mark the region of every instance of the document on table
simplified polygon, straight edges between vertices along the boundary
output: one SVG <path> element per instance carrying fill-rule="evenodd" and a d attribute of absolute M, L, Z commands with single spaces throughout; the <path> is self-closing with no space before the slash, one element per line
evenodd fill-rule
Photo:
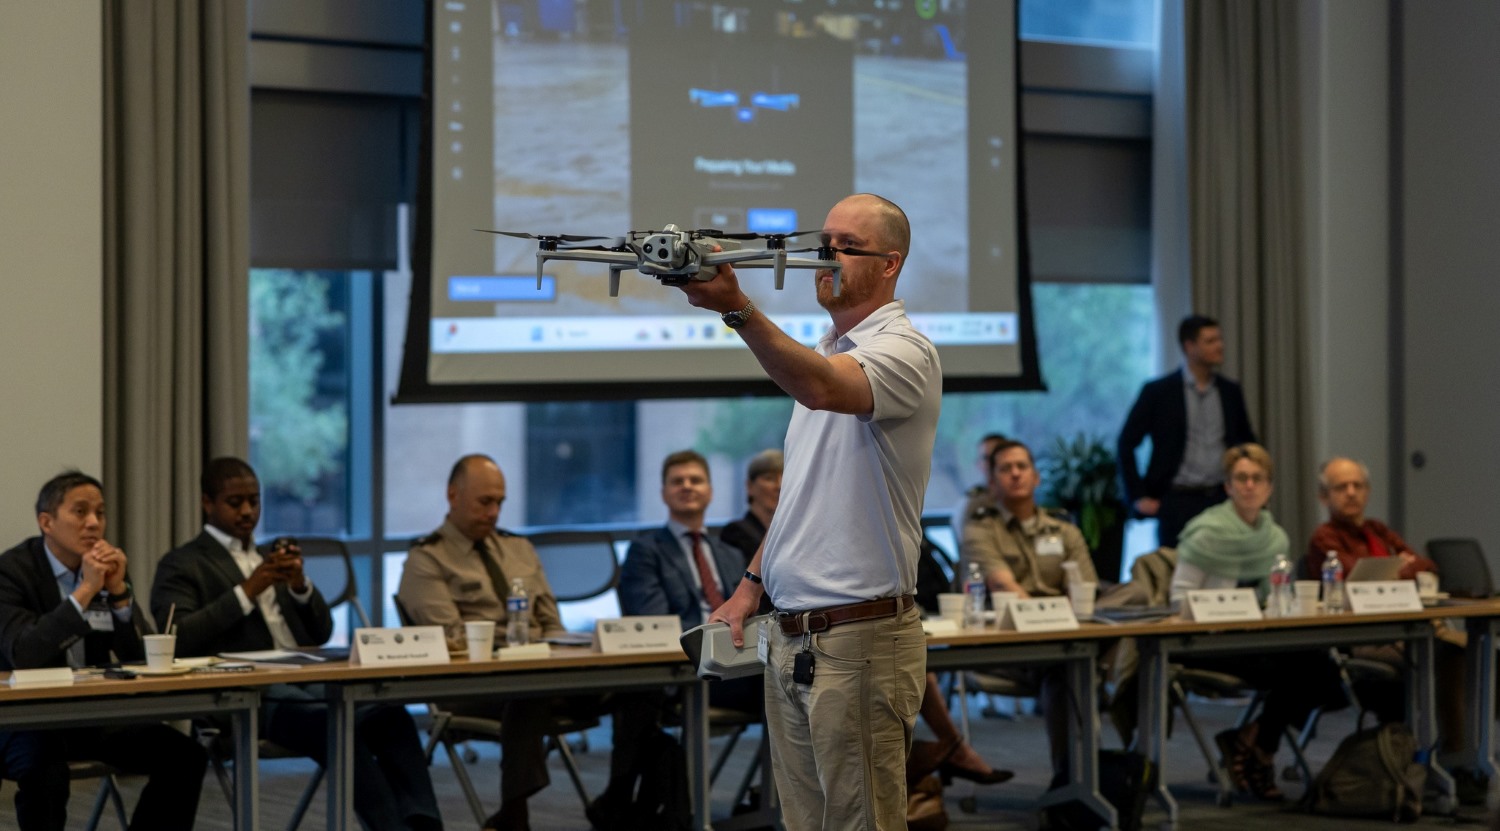
<path fill-rule="evenodd" d="M 324 662 L 328 659 L 319 655 L 298 651 L 278 649 L 238 652 L 228 652 L 220 653 L 219 657 L 229 660 L 262 663 L 295 664 L 320 663 Z"/>

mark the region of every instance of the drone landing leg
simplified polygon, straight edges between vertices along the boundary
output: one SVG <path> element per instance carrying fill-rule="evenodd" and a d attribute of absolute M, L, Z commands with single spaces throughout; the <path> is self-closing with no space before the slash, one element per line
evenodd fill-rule
<path fill-rule="evenodd" d="M 618 297 L 619 293 L 619 288 L 622 269 L 617 267 L 611 266 L 609 276 L 609 295 L 612 297 Z"/>
<path fill-rule="evenodd" d="M 774 286 L 777 291 L 782 290 L 784 286 L 785 270 L 787 255 L 785 250 L 776 250 L 774 257 Z"/>

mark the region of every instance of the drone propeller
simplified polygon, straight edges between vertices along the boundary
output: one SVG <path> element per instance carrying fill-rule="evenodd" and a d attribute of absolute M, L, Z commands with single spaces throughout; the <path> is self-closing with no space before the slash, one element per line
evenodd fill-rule
<path fill-rule="evenodd" d="M 717 231 L 703 230 L 694 233 L 725 239 L 738 240 L 749 240 L 762 239 L 770 241 L 779 241 L 813 233 L 818 233 L 821 229 L 811 229 L 807 230 L 797 231 L 789 233 L 761 233 L 757 232 L 739 233 L 722 233 Z"/>
<path fill-rule="evenodd" d="M 474 229 L 481 232 L 507 236 L 515 238 L 536 240 L 544 243 L 575 242 L 586 242 L 612 239 L 608 236 L 564 234 L 549 235 L 545 234 L 533 234 L 526 232 L 517 232 L 500 230 Z"/>
<path fill-rule="evenodd" d="M 842 254 L 852 256 L 887 257 L 886 253 L 853 248 L 849 247 L 817 246 L 805 248 L 786 250 L 788 254 L 817 252 L 820 259 L 833 259 L 833 255 Z"/>

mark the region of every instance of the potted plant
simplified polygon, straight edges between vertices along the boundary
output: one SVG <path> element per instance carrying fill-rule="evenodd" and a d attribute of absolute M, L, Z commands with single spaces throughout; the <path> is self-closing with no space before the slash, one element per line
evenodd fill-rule
<path fill-rule="evenodd" d="M 1047 504 L 1067 510 L 1074 517 L 1090 551 L 1097 571 L 1104 580 L 1116 581 L 1120 578 L 1124 530 L 1126 515 L 1122 504 L 1115 453 L 1103 438 L 1080 432 L 1071 439 L 1060 436 L 1039 461 L 1047 492 Z"/>

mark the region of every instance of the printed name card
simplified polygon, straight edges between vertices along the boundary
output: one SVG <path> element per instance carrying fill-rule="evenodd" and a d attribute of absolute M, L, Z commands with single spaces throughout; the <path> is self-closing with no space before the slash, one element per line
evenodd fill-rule
<path fill-rule="evenodd" d="M 1262 613 L 1254 590 L 1248 588 L 1188 590 L 1183 608 L 1182 619 L 1200 622 L 1254 621 L 1262 619 Z"/>
<path fill-rule="evenodd" d="M 1394 581 L 1365 581 L 1346 583 L 1344 587 L 1352 613 L 1357 615 L 1415 611 L 1420 612 L 1424 608 L 1414 580 L 1398 580 Z"/>
<path fill-rule="evenodd" d="M 959 635 L 961 630 L 957 622 L 950 618 L 934 617 L 922 620 L 922 628 L 925 635 L 931 637 L 947 637 Z"/>
<path fill-rule="evenodd" d="M 12 671 L 8 683 L 14 688 L 26 688 L 52 686 L 69 686 L 74 684 L 74 671 L 66 666 L 59 668 L 21 669 Z"/>
<path fill-rule="evenodd" d="M 383 666 L 446 664 L 450 661 L 442 626 L 415 626 L 395 628 L 356 628 L 352 637 L 349 662 L 353 664 Z"/>
<path fill-rule="evenodd" d="M 595 639 L 600 652 L 605 653 L 676 651 L 680 649 L 681 627 L 680 618 L 674 615 L 660 616 L 634 616 L 611 619 L 601 619 L 596 622 Z"/>
<path fill-rule="evenodd" d="M 1044 598 L 1012 599 L 1007 603 L 999 623 L 999 629 L 1003 631 L 1038 632 L 1074 630 L 1080 628 L 1073 611 L 1070 599 L 1066 597 L 1048 597 Z"/>

